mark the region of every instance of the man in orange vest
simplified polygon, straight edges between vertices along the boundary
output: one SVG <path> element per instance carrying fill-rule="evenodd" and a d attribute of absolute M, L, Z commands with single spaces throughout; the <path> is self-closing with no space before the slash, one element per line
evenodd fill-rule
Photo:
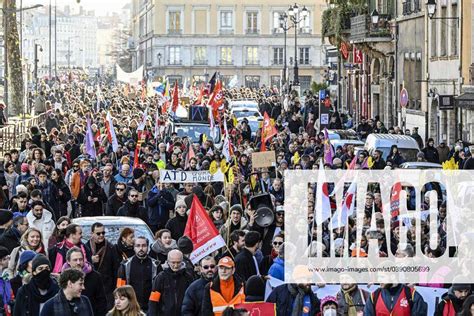
<path fill-rule="evenodd" d="M 235 275 L 235 263 L 231 258 L 226 256 L 220 259 L 218 263 L 218 275 L 205 287 L 201 311 L 201 315 L 206 316 L 221 316 L 226 307 L 236 305 L 245 302 L 244 285 L 243 281 L 241 280 Z"/>
<path fill-rule="evenodd" d="M 388 316 L 392 315 L 401 316 L 423 316 L 427 315 L 427 305 L 422 296 L 412 288 L 402 284 L 382 283 L 379 288 L 372 293 L 370 298 L 366 303 L 364 311 L 364 315 L 369 316 Z"/>
<path fill-rule="evenodd" d="M 471 284 L 454 284 L 449 288 L 448 292 L 443 295 L 441 300 L 438 304 L 435 311 L 434 316 L 454 316 L 462 311 L 463 304 L 465 300 L 471 293 Z"/>

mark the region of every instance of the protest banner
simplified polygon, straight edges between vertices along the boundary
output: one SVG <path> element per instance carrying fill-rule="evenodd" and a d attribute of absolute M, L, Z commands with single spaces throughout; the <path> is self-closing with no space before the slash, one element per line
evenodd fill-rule
<path fill-rule="evenodd" d="M 268 167 L 275 167 L 276 165 L 276 160 L 275 151 L 267 151 L 265 152 L 258 152 L 252 153 L 252 166 L 255 170 L 257 168 Z"/>
<path fill-rule="evenodd" d="M 218 182 L 224 182 L 224 177 L 223 173 L 219 170 L 214 174 L 211 174 L 208 170 L 202 171 L 191 171 L 169 170 L 160 170 L 160 183 L 195 183 Z"/>

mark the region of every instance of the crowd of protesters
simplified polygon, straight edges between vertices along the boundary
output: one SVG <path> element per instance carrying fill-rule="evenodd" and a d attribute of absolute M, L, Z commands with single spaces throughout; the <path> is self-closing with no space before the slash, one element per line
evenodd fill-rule
<path fill-rule="evenodd" d="M 265 301 L 276 304 L 276 315 L 427 315 L 427 303 L 411 284 L 387 283 L 371 294 L 354 283 L 342 283 L 336 296 L 318 297 L 307 283 L 279 285 L 265 299 L 265 284 L 270 277 L 284 281 L 284 171 L 288 169 L 319 169 L 321 163 L 327 169 L 395 169 L 406 160 L 394 145 L 386 160 L 378 150 L 373 153 L 368 163 L 369 153 L 364 151 L 356 153 L 351 145 L 336 148 L 332 162 L 323 161 L 325 135 L 319 128 L 317 99 L 307 92 L 304 103 L 294 94 L 282 98 L 275 89 L 234 88 L 225 91 L 225 108 L 234 99 L 249 98 L 258 101 L 261 113 L 267 113 L 273 120 L 278 133 L 263 146 L 276 152 L 276 167 L 253 172 L 251 154 L 261 149 L 261 130 L 251 131 L 247 119 L 238 121 L 229 115 L 218 114 L 221 131 L 225 123 L 234 148 L 236 177 L 233 183 L 195 183 L 173 184 L 160 182 L 160 169 L 185 170 L 209 170 L 211 163 L 225 159 L 221 149 L 208 138 L 202 137 L 194 144 L 189 137 L 167 132 L 168 114 L 162 111 L 162 98 L 144 93 L 139 89 L 104 81 L 66 80 L 43 88 L 33 104 L 37 113 L 48 112 L 44 126 L 32 128 L 20 147 L 6 153 L 0 166 L 0 273 L 0 315 L 248 315 L 245 310 L 233 307 L 241 303 Z M 387 127 L 378 119 L 362 119 L 356 126 L 351 116 L 334 111 L 328 129 L 354 129 L 362 140 L 372 133 L 410 134 L 422 149 L 417 160 L 440 163 L 453 159 L 460 169 L 474 169 L 474 149 L 461 140 L 450 146 L 444 140 L 437 147 L 431 138 L 425 144 L 416 129 L 403 131 L 397 126 Z M 194 245 L 184 232 L 193 195 L 198 197 L 227 244 L 220 252 L 204 257 L 196 266 L 188 259 Z M 450 289 L 437 306 L 435 315 L 474 315 L 474 300 L 470 284 L 437 284 Z M 109 241 L 106 228 L 99 218 L 104 215 L 141 218 L 152 230 L 155 240 L 149 240 L 128 227 L 122 229 L 116 241 Z M 269 226 L 261 228 L 256 221 L 256 212 L 247 201 L 256 193 L 270 193 L 275 217 Z M 367 194 L 365 224 L 370 225 L 374 207 L 376 223 L 384 208 L 378 192 Z M 398 257 L 410 256 L 410 245 L 402 249 L 380 237 L 380 253 L 394 253 Z M 90 118 L 97 158 L 92 157 L 85 143 L 87 123 L 85 118 Z M 106 128 L 106 112 L 112 116 L 118 143 L 114 152 Z M 72 223 L 72 218 L 97 215 L 97 221 L 89 228 Z M 308 227 L 313 227 L 315 185 L 309 193 Z M 137 129 L 146 111 L 148 116 L 143 132 L 145 139 L 139 151 L 134 150 L 140 141 Z M 342 232 L 334 231 L 335 243 L 330 246 L 328 235 L 323 236 L 323 251 L 340 246 L 337 237 Z M 360 255 L 367 251 L 367 238 L 351 250 Z M 401 222 L 393 220 L 391 227 L 397 238 Z M 439 201 L 441 223 L 446 210 L 445 200 Z M 445 251 L 443 242 L 437 250 L 425 249 L 434 256 Z M 83 229 L 90 230 L 90 240 L 83 240 Z M 310 231 L 306 246 L 312 243 L 314 231 Z M 305 272 L 295 270 L 293 277 L 297 279 Z M 408 235 L 408 243 L 414 243 L 415 233 Z M 430 196 L 425 196 L 424 205 L 430 205 Z M 422 230 L 427 230 L 427 221 L 422 221 Z M 355 231 L 355 223 L 349 222 L 350 230 Z M 195 156 L 188 158 L 191 146 Z"/>

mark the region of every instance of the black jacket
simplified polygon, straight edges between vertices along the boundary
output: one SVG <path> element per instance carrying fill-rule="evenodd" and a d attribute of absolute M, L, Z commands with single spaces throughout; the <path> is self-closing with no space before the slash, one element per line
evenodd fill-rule
<path fill-rule="evenodd" d="M 431 146 L 428 146 L 422 149 L 423 154 L 424 153 L 426 161 L 433 163 L 438 163 L 439 165 L 439 156 L 438 152 L 436 148 Z"/>
<path fill-rule="evenodd" d="M 17 228 L 13 227 L 7 230 L 6 230 L 4 234 L 0 237 L 0 246 L 6 247 L 9 251 L 9 253 L 11 253 L 13 249 L 19 246 L 20 246 L 20 239 L 21 237 L 20 232 Z"/>
<path fill-rule="evenodd" d="M 15 304 L 13 312 L 13 316 L 29 316 L 27 315 L 35 316 L 39 315 L 40 304 L 42 304 L 57 294 L 59 290 L 59 287 L 55 280 L 52 279 L 50 287 L 45 295 L 41 295 L 37 287 L 34 278 L 29 283 L 22 286 L 18 291 L 16 297 Z"/>
<path fill-rule="evenodd" d="M 146 208 L 141 205 L 141 203 L 131 204 L 129 200 L 117 211 L 117 216 L 121 216 L 136 217 L 142 219 L 146 224 L 148 221 L 148 214 Z"/>
<path fill-rule="evenodd" d="M 84 284 L 85 290 L 82 291 L 82 295 L 86 296 L 89 300 L 92 306 L 93 311 L 95 316 L 105 316 L 107 312 L 107 302 L 101 276 L 98 272 L 92 270 L 91 272 L 87 273 L 84 280 Z"/>
<path fill-rule="evenodd" d="M 94 270 L 100 273 L 103 284 L 104 289 L 107 295 L 110 296 L 115 288 L 117 275 L 117 271 L 119 266 L 119 261 L 116 257 L 117 253 L 112 244 L 108 243 L 105 250 L 101 252 L 101 258 L 98 263 L 93 263 Z M 92 252 L 91 241 L 86 242 L 86 246 L 90 251 L 93 257 L 101 248 L 105 246 L 105 241 L 103 246 L 98 249 L 96 245 L 96 253 Z"/>
<path fill-rule="evenodd" d="M 78 202 L 82 205 L 82 216 L 103 216 L 103 205 L 107 200 L 106 196 L 103 190 L 97 183 L 94 177 L 90 176 L 87 180 L 85 186 L 81 190 L 78 198 Z M 89 196 L 93 198 L 98 198 L 97 202 L 89 201 L 88 198 Z M 89 188 L 88 183 L 93 183 L 93 189 Z"/>
<path fill-rule="evenodd" d="M 118 211 L 124 204 L 127 200 L 126 196 L 124 195 L 121 199 L 117 194 L 113 194 L 108 200 L 107 202 L 106 209 L 106 215 L 111 216 L 116 216 Z"/>
<path fill-rule="evenodd" d="M 245 281 L 247 281 L 251 276 L 256 275 L 257 275 L 257 272 L 254 259 L 252 254 L 248 249 L 244 248 L 236 255 L 235 260 L 235 266 L 236 268 L 235 273 L 241 278 Z"/>
<path fill-rule="evenodd" d="M 163 271 L 159 273 L 157 277 L 154 279 L 152 291 L 155 292 L 159 292 L 161 295 L 158 302 L 150 298 L 149 309 L 149 315 L 177 316 L 181 315 L 181 308 L 185 293 L 190 284 L 193 282 L 193 276 L 189 275 L 183 262 L 181 269 L 175 272 L 168 267 Z"/>
<path fill-rule="evenodd" d="M 165 228 L 170 230 L 172 239 L 177 240 L 181 237 L 183 236 L 187 220 L 187 215 L 183 216 L 181 216 L 177 213 L 176 212 L 176 216 L 168 221 L 166 224 Z"/>
<path fill-rule="evenodd" d="M 277 316 L 282 316 L 291 315 L 293 307 L 294 298 L 291 294 L 288 288 L 288 284 L 283 284 L 273 289 L 273 290 L 268 297 L 266 301 L 271 303 L 275 303 L 276 305 Z M 317 315 L 320 309 L 320 302 L 315 293 L 311 289 L 308 293 L 310 297 L 311 305 L 311 309 L 312 315 Z"/>
<path fill-rule="evenodd" d="M 115 264 L 118 268 L 122 262 L 135 255 L 134 251 L 133 246 L 129 247 L 127 247 L 119 240 L 113 247 L 113 256 L 115 260 Z"/>
<path fill-rule="evenodd" d="M 205 287 L 209 282 L 209 280 L 201 278 L 191 283 L 187 290 L 186 290 L 181 309 L 181 314 L 184 316 L 197 316 L 201 315 L 201 308 Z"/>
<path fill-rule="evenodd" d="M 70 190 L 65 181 L 57 182 L 51 181 L 50 190 L 49 200 L 47 201 L 51 208 L 54 213 L 55 218 L 58 219 L 62 216 L 67 215 L 67 204 L 71 199 L 71 194 Z M 58 191 L 62 191 L 63 193 L 61 196 Z"/>

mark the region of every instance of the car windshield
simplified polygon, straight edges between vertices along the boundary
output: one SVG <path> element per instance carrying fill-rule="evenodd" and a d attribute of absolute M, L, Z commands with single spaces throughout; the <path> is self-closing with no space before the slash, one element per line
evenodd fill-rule
<path fill-rule="evenodd" d="M 115 244 L 119 237 L 121 230 L 126 227 L 132 228 L 135 232 L 135 237 L 142 236 L 146 237 L 151 243 L 154 241 L 154 238 L 148 227 L 144 225 L 122 224 L 124 225 L 118 224 L 108 225 L 104 223 L 105 227 L 106 235 L 105 235 L 107 239 L 110 243 Z M 87 242 L 91 237 L 90 225 L 81 225 L 83 232 L 82 238 L 83 242 Z"/>
<path fill-rule="evenodd" d="M 417 161 L 417 155 L 419 151 L 417 149 L 409 148 L 411 149 L 403 148 L 398 148 L 400 154 L 406 162 L 412 162 Z M 376 149 L 383 151 L 383 159 L 385 159 L 386 160 L 390 152 L 390 148 L 388 147 L 381 147 Z"/>
<path fill-rule="evenodd" d="M 187 136 L 191 139 L 193 143 L 198 142 L 200 141 L 200 137 L 203 133 L 204 134 L 206 135 L 208 139 L 212 139 L 210 135 L 211 134 L 209 125 L 197 124 L 188 124 L 184 125 L 176 125 L 175 130 L 175 131 L 179 137 Z M 214 134 L 217 136 L 213 139 L 214 143 L 219 143 L 220 141 L 220 132 L 218 131 Z"/>
<path fill-rule="evenodd" d="M 260 123 L 260 121 L 256 121 L 252 120 L 253 121 L 249 121 L 249 124 L 248 122 L 250 128 L 252 132 L 256 132 L 259 129 L 261 121 Z"/>
<path fill-rule="evenodd" d="M 241 110 L 235 111 L 233 113 L 236 117 L 237 119 L 244 118 L 252 117 L 253 116 L 258 117 L 260 116 L 259 113 L 254 110 L 246 109 L 245 110 Z"/>

